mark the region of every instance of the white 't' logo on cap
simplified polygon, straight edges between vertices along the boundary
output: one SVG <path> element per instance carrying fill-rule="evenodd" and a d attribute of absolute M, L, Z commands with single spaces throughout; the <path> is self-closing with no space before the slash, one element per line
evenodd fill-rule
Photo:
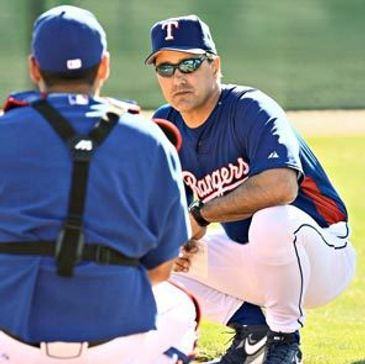
<path fill-rule="evenodd" d="M 162 24 L 162 29 L 168 28 L 167 29 L 167 34 L 165 38 L 165 40 L 173 40 L 174 38 L 172 34 L 172 31 L 173 27 L 178 28 L 178 21 L 167 21 Z"/>

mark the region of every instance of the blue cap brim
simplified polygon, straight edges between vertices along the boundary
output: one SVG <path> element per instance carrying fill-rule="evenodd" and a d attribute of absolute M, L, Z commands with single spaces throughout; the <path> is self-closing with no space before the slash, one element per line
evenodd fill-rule
<path fill-rule="evenodd" d="M 207 51 L 200 48 L 186 48 L 186 49 L 181 47 L 177 48 L 178 47 L 165 47 L 151 53 L 146 59 L 144 63 L 148 65 L 153 64 L 156 57 L 160 52 L 165 51 L 176 51 L 186 53 L 199 54 L 203 54 L 207 53 Z"/>

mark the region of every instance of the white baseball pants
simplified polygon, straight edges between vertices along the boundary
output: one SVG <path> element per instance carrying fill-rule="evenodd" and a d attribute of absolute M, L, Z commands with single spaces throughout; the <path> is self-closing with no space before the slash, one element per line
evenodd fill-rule
<path fill-rule="evenodd" d="M 308 215 L 294 206 L 287 205 L 264 209 L 256 213 L 253 217 L 249 233 L 249 243 L 239 244 L 232 241 L 221 231 L 208 234 L 202 240 L 207 252 L 207 269 L 192 269 L 191 273 L 175 273 L 173 279 L 181 283 L 195 295 L 201 305 L 203 317 L 225 324 L 245 300 L 264 308 L 268 325 L 273 331 L 288 333 L 293 332 L 303 326 L 304 318 L 303 308 L 311 308 L 323 305 L 331 301 L 346 288 L 354 275 L 356 258 L 354 250 L 349 241 L 349 230 L 345 222 L 337 223 L 328 228 L 322 228 Z M 192 261 L 192 266 L 196 263 L 204 264 L 204 259 L 197 256 L 196 262 Z"/>
<path fill-rule="evenodd" d="M 89 348 L 87 343 L 42 343 L 40 348 L 27 345 L 14 339 L 0 331 L 0 364 L 14 364 L 143 364 L 175 364 L 177 359 L 162 354 L 172 346 L 187 355 L 193 352 L 196 339 L 197 314 L 195 306 L 191 298 L 185 292 L 171 284 L 166 282 L 156 285 L 153 289 L 158 309 L 156 324 L 158 329 L 144 333 L 117 338 L 104 344 Z"/>

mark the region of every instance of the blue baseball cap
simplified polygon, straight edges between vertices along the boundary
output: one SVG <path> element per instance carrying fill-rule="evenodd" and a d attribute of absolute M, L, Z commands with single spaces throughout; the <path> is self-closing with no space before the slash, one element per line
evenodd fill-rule
<path fill-rule="evenodd" d="M 53 8 L 40 15 L 36 20 L 33 26 L 32 43 L 32 53 L 42 70 L 53 72 L 66 73 L 91 67 L 99 63 L 106 51 L 107 47 L 106 35 L 102 27 L 92 13 L 86 10 L 77 7 L 64 5 Z"/>
<path fill-rule="evenodd" d="M 208 26 L 197 15 L 189 15 L 186 16 L 171 18 L 155 23 L 151 29 L 152 53 L 145 59 L 145 64 L 152 64 L 154 61 L 158 53 L 165 50 L 171 50 L 197 54 L 202 54 L 207 53 L 217 54 L 216 48 Z"/>

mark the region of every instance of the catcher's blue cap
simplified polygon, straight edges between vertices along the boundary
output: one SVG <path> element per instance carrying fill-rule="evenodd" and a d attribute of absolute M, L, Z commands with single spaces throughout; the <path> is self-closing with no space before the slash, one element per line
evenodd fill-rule
<path fill-rule="evenodd" d="M 154 63 L 155 58 L 159 52 L 166 50 L 172 50 L 196 54 L 202 54 L 207 53 L 217 54 L 216 48 L 209 29 L 208 25 L 203 22 L 197 15 L 189 15 L 188 16 L 184 16 L 166 19 L 155 23 L 151 29 L 152 53 L 145 59 L 145 64 L 150 64 Z"/>
<path fill-rule="evenodd" d="M 99 63 L 106 51 L 107 47 L 106 35 L 102 27 L 92 13 L 86 10 L 77 7 L 64 5 L 53 8 L 40 15 L 36 20 L 33 26 L 32 43 L 32 53 L 42 70 L 53 72 L 66 73 L 91 67 Z"/>

